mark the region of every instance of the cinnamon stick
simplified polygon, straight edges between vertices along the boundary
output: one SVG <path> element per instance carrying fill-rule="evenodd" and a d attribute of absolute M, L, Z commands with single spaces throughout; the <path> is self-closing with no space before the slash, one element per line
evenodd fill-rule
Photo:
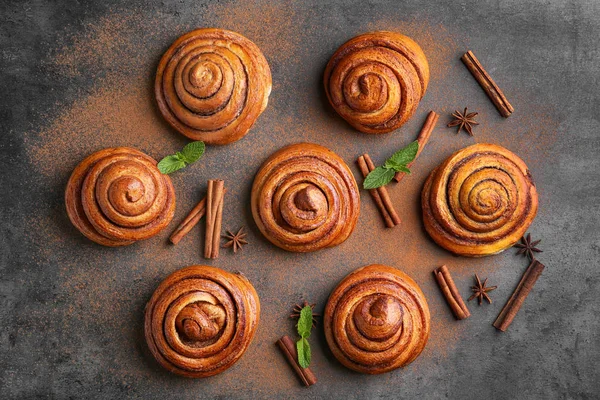
<path fill-rule="evenodd" d="M 503 332 L 507 330 L 516 315 L 545 267 L 545 266 L 538 261 L 534 259 L 528 267 L 522 277 L 514 292 L 501 311 L 499 315 L 493 324 L 494 327 Z"/>
<path fill-rule="evenodd" d="M 213 232 L 212 243 L 212 253 L 211 258 L 218 258 L 219 254 L 221 236 L 222 218 L 224 202 L 224 196 L 223 185 L 221 184 L 220 192 L 217 194 L 215 194 L 215 197 L 218 201 L 218 206 L 216 211 L 215 220 L 215 224 Z"/>
<path fill-rule="evenodd" d="M 490 99 L 503 117 L 507 118 L 514 112 L 514 108 L 508 101 L 502 91 L 483 67 L 472 51 L 467 51 L 461 58 L 462 61 Z"/>
<path fill-rule="evenodd" d="M 412 166 L 420 154 L 427 143 L 434 128 L 440 116 L 435 111 L 430 111 L 417 137 L 417 139 L 419 146 L 416 154 L 414 160 L 407 165 L 408 168 L 412 167 Z M 398 170 L 393 178 L 396 182 L 400 182 L 404 177 L 407 174 Z"/>
<path fill-rule="evenodd" d="M 459 320 L 465 319 L 469 317 L 470 313 L 467 307 L 459 293 L 447 267 L 444 265 L 432 271 L 441 290 L 455 317 Z"/>
<path fill-rule="evenodd" d="M 207 199 L 206 214 L 205 233 L 205 237 L 204 258 L 211 258 L 212 248 L 212 240 L 214 228 L 213 204 L 214 200 L 214 181 L 209 179 L 207 186 Z"/>
<path fill-rule="evenodd" d="M 387 227 L 390 228 L 394 227 L 395 225 L 391 218 L 382 201 L 377 190 L 375 189 L 370 189 L 369 192 L 373 199 L 382 216 Z M 364 178 L 370 173 L 369 169 L 367 165 L 363 156 L 360 156 L 357 161 L 360 170 Z"/>
<path fill-rule="evenodd" d="M 186 235 L 191 231 L 191 230 L 204 216 L 206 212 L 206 195 L 188 214 L 171 235 L 169 239 L 171 243 L 175 245 Z M 227 189 L 223 188 L 223 193 L 226 193 Z"/>
<path fill-rule="evenodd" d="M 223 180 L 216 179 L 218 180 L 209 180 L 208 183 L 206 207 L 206 227 L 204 253 L 204 257 L 208 259 L 218 258 L 220 245 L 220 237 L 222 217 L 224 190 L 224 184 Z"/>
<path fill-rule="evenodd" d="M 297 357 L 297 350 L 295 344 L 289 336 L 285 335 L 279 339 L 276 343 L 287 360 L 302 382 L 306 386 L 310 386 L 316 383 L 317 379 L 312 371 L 308 368 L 303 368 L 298 364 Z"/>
<path fill-rule="evenodd" d="M 382 186 L 378 188 L 369 190 L 375 200 L 373 193 L 375 191 L 380 199 L 381 205 L 377 204 L 388 228 L 390 228 L 400 224 L 401 221 L 396 211 L 393 206 L 386 187 Z M 376 168 L 369 155 L 365 153 L 357 160 L 364 178 Z M 360 165 L 364 162 L 367 168 L 366 170 Z M 387 218 L 386 214 L 389 217 L 390 223 Z"/>

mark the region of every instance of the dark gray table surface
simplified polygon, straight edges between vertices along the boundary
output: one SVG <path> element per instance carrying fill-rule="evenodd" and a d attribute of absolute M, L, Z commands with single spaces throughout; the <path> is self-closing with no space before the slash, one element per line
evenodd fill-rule
<path fill-rule="evenodd" d="M 600 390 L 600 296 L 599 259 L 600 185 L 600 1 L 569 1 L 300 1 L 296 2 L 158 1 L 55 1 L 3 1 L 0 5 L 0 168 L 0 398 L 415 398 L 598 398 Z M 103 248 L 88 241 L 71 226 L 64 209 L 63 190 L 71 170 L 84 156 L 103 147 L 130 145 L 159 158 L 180 148 L 187 140 L 167 126 L 157 112 L 151 90 L 154 71 L 163 51 L 181 34 L 196 27 L 223 27 L 242 33 L 259 45 L 271 65 L 274 85 L 267 110 L 244 139 L 226 147 L 210 147 L 201 162 L 173 175 L 177 196 L 177 213 L 170 227 L 153 239 L 120 249 Z M 302 141 L 324 144 L 340 154 L 359 177 L 354 161 L 365 150 L 378 162 L 413 139 L 430 108 L 441 113 L 440 122 L 411 176 L 389 190 L 404 223 L 392 230 L 384 230 L 372 200 L 363 192 L 359 223 L 349 240 L 336 248 L 310 254 L 289 254 L 271 245 L 256 229 L 248 206 L 252 177 L 266 156 L 286 144 Z M 513 250 L 482 259 L 456 258 L 435 245 L 421 228 L 419 191 L 429 171 L 454 151 L 475 142 L 494 142 L 515 151 L 528 164 L 539 190 L 541 208 L 529 232 L 542 239 L 544 272 L 508 332 L 499 334 L 491 325 L 527 265 Z M 403 269 L 421 285 L 431 307 L 431 338 L 421 357 L 404 369 L 377 376 L 360 375 L 343 368 L 329 351 L 320 328 L 311 339 L 317 386 L 302 388 L 273 343 L 283 334 L 293 334 L 293 322 L 287 318 L 291 305 L 305 297 L 322 310 L 333 287 L 351 270 L 376 261 Z M 261 296 L 262 316 L 254 342 L 241 360 L 224 374 L 202 380 L 184 379 L 166 372 L 149 356 L 142 334 L 143 307 L 160 281 L 179 267 L 203 263 L 246 274 Z M 357 133 L 331 110 L 324 99 L 321 74 L 328 59 L 338 46 L 356 34 L 375 29 L 397 30 L 419 41 L 431 64 L 432 82 L 415 116 L 398 131 L 381 137 Z M 216 261 L 207 262 L 201 258 L 202 230 L 198 228 L 177 247 L 167 245 L 167 235 L 197 200 L 208 178 L 222 177 L 229 188 L 224 227 L 248 226 L 250 244 L 235 256 L 226 250 Z M 472 317 L 459 323 L 453 319 L 430 273 L 445 262 L 452 270 L 460 290 L 467 297 L 475 271 L 500 288 L 491 293 L 494 302 L 480 307 L 470 302 Z M 517 111 L 503 120 L 458 59 L 471 48 L 503 89 Z M 451 112 L 466 106 L 480 114 L 474 137 L 445 128 Z"/>

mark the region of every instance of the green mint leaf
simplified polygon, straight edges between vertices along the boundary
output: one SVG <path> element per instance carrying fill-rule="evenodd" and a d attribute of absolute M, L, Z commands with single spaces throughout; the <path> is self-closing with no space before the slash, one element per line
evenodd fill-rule
<path fill-rule="evenodd" d="M 381 166 L 376 168 L 368 174 L 363 183 L 363 189 L 374 189 L 379 187 L 384 186 L 390 182 L 393 178 L 395 174 L 394 169 L 390 169 Z"/>
<path fill-rule="evenodd" d="M 205 146 L 204 142 L 200 141 L 196 141 L 187 144 L 182 151 L 182 156 L 185 162 L 189 164 L 196 161 L 204 154 L 205 150 Z"/>
<path fill-rule="evenodd" d="M 299 365 L 303 368 L 308 368 L 310 364 L 311 360 L 311 351 L 310 346 L 308 342 L 305 338 L 300 338 L 296 344 L 298 356 L 298 361 Z"/>
<path fill-rule="evenodd" d="M 165 157 L 158 163 L 158 168 L 161 173 L 165 174 L 169 174 L 183 168 L 187 165 L 196 161 L 204 154 L 205 149 L 205 145 L 201 140 L 187 144 L 182 151 Z"/>
<path fill-rule="evenodd" d="M 169 155 L 160 161 L 157 166 L 159 170 L 162 174 L 169 174 L 178 170 L 182 168 L 186 165 L 184 161 L 180 159 L 177 155 Z"/>
<path fill-rule="evenodd" d="M 387 169 L 392 169 L 396 171 L 403 166 L 402 164 L 398 164 L 388 159 L 384 164 L 383 167 Z"/>
<path fill-rule="evenodd" d="M 395 170 L 398 172 L 403 172 L 407 174 L 410 174 L 411 172 L 409 168 L 403 165 L 401 165 Z"/>
<path fill-rule="evenodd" d="M 414 160 L 418 151 L 419 146 L 418 141 L 413 141 L 412 143 L 393 154 L 386 162 L 390 161 L 390 164 L 401 166 L 399 165 L 405 166 Z"/>
<path fill-rule="evenodd" d="M 301 309 L 300 315 L 297 326 L 298 334 L 303 338 L 307 338 L 310 336 L 313 320 L 312 308 L 310 306 L 306 306 Z"/>

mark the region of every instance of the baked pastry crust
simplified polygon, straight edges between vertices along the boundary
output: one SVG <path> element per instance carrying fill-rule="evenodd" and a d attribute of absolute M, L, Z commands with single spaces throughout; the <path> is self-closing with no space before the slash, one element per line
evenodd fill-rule
<path fill-rule="evenodd" d="M 98 244 L 114 247 L 128 245 L 140 240 L 149 238 L 159 233 L 172 220 L 175 210 L 175 192 L 170 178 L 159 172 L 156 161 L 147 155 L 133 148 L 120 147 L 103 149 L 88 156 L 72 172 L 65 191 L 65 201 L 67 213 L 72 223 L 81 233 Z"/>
<path fill-rule="evenodd" d="M 386 31 L 377 31 L 363 34 L 353 38 L 341 46 L 334 54 L 327 65 L 324 75 L 324 86 L 329 102 L 339 115 L 359 131 L 372 134 L 387 133 L 400 127 L 413 115 L 428 86 L 429 78 L 429 68 L 427 60 L 420 46 L 410 38 L 399 33 Z"/>
<path fill-rule="evenodd" d="M 326 339 L 333 354 L 343 365 L 358 372 L 370 374 L 379 374 L 405 366 L 416 359 L 425 347 L 430 333 L 430 315 L 426 299 L 418 285 L 406 274 L 394 268 L 384 265 L 374 264 L 357 269 L 344 278 L 332 292 L 326 306 L 323 320 Z"/>
<path fill-rule="evenodd" d="M 279 247 L 289 251 L 300 252 L 309 252 L 338 245 L 347 239 L 355 227 L 360 210 L 360 198 L 357 184 L 349 168 L 340 157 L 325 147 L 309 143 L 300 143 L 285 147 L 276 152 L 265 161 L 255 177 L 252 189 L 251 200 L 252 213 L 257 226 L 266 238 Z"/>
<path fill-rule="evenodd" d="M 212 376 L 222 372 L 231 367 L 244 353 L 253 339 L 260 317 L 260 305 L 258 296 L 254 288 L 243 275 L 230 273 L 215 267 L 197 265 L 181 269 L 168 276 L 157 288 L 146 306 L 144 328 L 146 341 L 151 352 L 160 365 L 172 372 L 183 376 L 197 378 Z"/>
<path fill-rule="evenodd" d="M 538 206 L 538 195 L 530 172 L 524 162 L 516 155 L 503 147 L 492 144 L 475 144 L 456 152 L 431 172 L 423 188 L 421 201 L 425 228 L 434 241 L 442 247 L 458 255 L 477 257 L 496 254 L 514 245 L 525 233 L 536 215 Z"/>
<path fill-rule="evenodd" d="M 266 107 L 272 85 L 270 68 L 260 49 L 251 41 L 238 33 L 221 29 L 206 28 L 194 30 L 182 36 L 174 42 L 162 57 L 157 70 L 155 82 L 155 96 L 161 113 L 171 126 L 190 139 L 203 141 L 209 144 L 227 144 L 238 140 L 246 134 Z"/>

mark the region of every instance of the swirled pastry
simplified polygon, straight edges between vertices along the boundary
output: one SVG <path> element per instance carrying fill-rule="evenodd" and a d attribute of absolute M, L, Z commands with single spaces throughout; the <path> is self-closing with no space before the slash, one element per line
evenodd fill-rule
<path fill-rule="evenodd" d="M 348 167 L 341 158 L 326 148 L 315 144 L 301 143 L 285 147 L 270 156 L 263 164 L 256 176 L 252 187 L 251 202 L 253 217 L 262 234 L 274 244 L 288 251 L 301 252 L 308 252 L 338 245 L 348 238 L 356 224 L 360 209 L 360 201 L 357 183 Z"/>
<path fill-rule="evenodd" d="M 246 134 L 266 107 L 272 84 L 270 68 L 263 54 L 255 44 L 238 33 L 221 29 L 197 29 L 186 34 L 175 41 L 163 56 L 158 66 L 155 83 L 155 94 L 161 113 L 171 126 L 190 139 L 203 141 L 210 144 L 227 144 L 240 139 Z"/>
<path fill-rule="evenodd" d="M 229 273 L 218 268 L 206 266 L 191 266 L 174 272 L 159 285 L 146 306 L 144 327 L 146 341 L 152 354 L 163 367 L 172 372 L 188 377 L 208 377 L 222 372 L 232 366 L 244 353 L 252 341 L 260 317 L 260 307 L 258 295 L 248 280 L 241 275 Z"/>
<path fill-rule="evenodd" d="M 362 34 L 348 41 L 335 52 L 327 65 L 324 76 L 325 90 L 329 101 L 338 114 L 359 131 L 372 134 L 387 133 L 400 127 L 413 115 L 428 86 L 429 78 L 429 68 L 427 60 L 420 46 L 408 37 L 398 33 L 385 31 L 378 31 Z"/>
<path fill-rule="evenodd" d="M 74 170 L 67 184 L 65 195 L 65 200 L 68 216 L 75 227 L 88 238 L 99 244 L 112 247 L 128 245 L 138 240 L 150 238 L 167 226 L 173 217 L 175 209 L 175 192 L 169 177 L 159 172 L 156 161 L 147 155 L 133 148 L 120 147 L 101 150 L 85 158 Z"/>
<path fill-rule="evenodd" d="M 426 300 L 418 285 L 407 275 L 397 269 L 382 265 L 375 264 L 357 269 L 344 278 L 332 292 L 326 306 L 323 320 L 326 339 L 333 354 L 344 366 L 362 373 L 375 374 L 387 372 L 406 365 L 418 357 L 428 341 L 430 330 L 430 314 Z"/>
<path fill-rule="evenodd" d="M 422 204 L 424 224 L 427 231 L 436 243 L 455 254 L 474 257 L 496 254 L 514 245 L 525 233 L 536 215 L 538 204 L 538 195 L 531 175 L 525 163 L 515 154 L 501 146 L 490 144 L 475 144 L 456 152 L 430 173 L 422 192 Z"/>

